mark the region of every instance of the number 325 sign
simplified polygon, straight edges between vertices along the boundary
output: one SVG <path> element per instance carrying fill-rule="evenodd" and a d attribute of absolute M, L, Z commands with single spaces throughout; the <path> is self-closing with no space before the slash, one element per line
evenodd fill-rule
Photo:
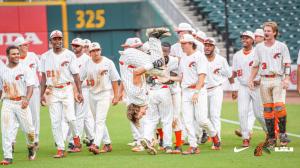
<path fill-rule="evenodd" d="M 105 21 L 106 21 L 104 16 L 105 12 L 103 9 L 99 9 L 95 10 L 88 9 L 86 10 L 76 10 L 76 21 L 77 19 L 76 25 L 75 25 L 77 29 L 81 29 L 83 28 L 88 29 L 101 28 L 105 26 Z"/>

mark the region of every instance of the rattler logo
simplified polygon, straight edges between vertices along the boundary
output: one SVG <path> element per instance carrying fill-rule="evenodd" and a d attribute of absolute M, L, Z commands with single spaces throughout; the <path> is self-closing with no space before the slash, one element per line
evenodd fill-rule
<path fill-rule="evenodd" d="M 196 64 L 196 62 L 192 61 L 194 62 L 189 63 L 188 67 L 194 67 Z"/>
<path fill-rule="evenodd" d="M 275 53 L 273 57 L 275 59 L 280 58 L 281 53 Z"/>
<path fill-rule="evenodd" d="M 63 61 L 61 64 L 62 67 L 66 66 L 71 62 L 67 61 Z"/>
<path fill-rule="evenodd" d="M 35 64 L 33 63 L 28 66 L 31 68 L 35 68 Z"/>
<path fill-rule="evenodd" d="M 16 76 L 15 79 L 15 80 L 19 80 L 23 78 L 24 76 L 24 74 L 20 74 Z"/>

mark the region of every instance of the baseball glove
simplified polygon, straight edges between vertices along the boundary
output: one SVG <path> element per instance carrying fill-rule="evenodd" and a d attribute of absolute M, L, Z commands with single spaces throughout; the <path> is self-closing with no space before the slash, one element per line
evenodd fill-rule
<path fill-rule="evenodd" d="M 271 153 L 267 146 L 267 143 L 265 142 L 260 143 L 255 149 L 254 152 L 254 156 L 262 156 L 263 152 L 265 152 L 269 154 Z"/>

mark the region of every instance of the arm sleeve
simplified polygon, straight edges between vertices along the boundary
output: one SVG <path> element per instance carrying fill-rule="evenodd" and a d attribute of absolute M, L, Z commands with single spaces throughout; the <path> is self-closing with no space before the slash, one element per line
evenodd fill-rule
<path fill-rule="evenodd" d="M 71 55 L 69 68 L 72 74 L 79 74 L 79 69 L 75 54 L 71 52 L 70 51 L 70 55 Z"/>
<path fill-rule="evenodd" d="M 208 63 L 206 58 L 204 57 L 206 56 L 201 55 L 197 58 L 196 59 L 197 61 L 196 62 L 197 74 L 207 74 L 208 72 Z"/>
<path fill-rule="evenodd" d="M 83 63 L 83 67 L 80 69 L 82 69 L 80 73 L 79 72 L 80 78 L 80 80 L 83 81 L 87 78 L 87 69 L 89 61 L 87 61 L 84 65 Z"/>
<path fill-rule="evenodd" d="M 110 71 L 109 69 L 110 73 L 110 80 L 112 81 L 116 81 L 120 80 L 120 77 L 118 72 L 114 63 L 110 60 Z"/>
<path fill-rule="evenodd" d="M 283 58 L 283 64 L 287 64 L 286 63 L 290 64 L 291 62 L 290 54 L 289 51 L 288 47 L 284 44 L 283 45 L 283 54 L 282 52 Z"/>
<path fill-rule="evenodd" d="M 232 76 L 232 72 L 231 69 L 228 64 L 225 58 L 222 57 L 223 63 L 222 64 L 222 68 L 220 74 L 221 72 L 222 76 L 224 76 L 228 78 Z"/>
<path fill-rule="evenodd" d="M 35 84 L 35 83 L 34 74 L 35 76 L 34 72 L 29 69 L 30 68 L 24 67 L 25 69 L 24 76 L 25 78 L 26 86 L 31 86 Z"/>
<path fill-rule="evenodd" d="M 260 49 L 256 48 L 254 50 L 254 57 L 253 62 L 253 66 L 259 66 L 259 65 L 261 61 L 260 62 L 259 50 Z"/>

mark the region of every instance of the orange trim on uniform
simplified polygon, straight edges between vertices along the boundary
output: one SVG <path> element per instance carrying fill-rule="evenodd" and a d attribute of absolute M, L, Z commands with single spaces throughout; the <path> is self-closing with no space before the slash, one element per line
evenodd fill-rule
<path fill-rule="evenodd" d="M 194 85 L 191 85 L 187 87 L 190 89 L 195 89 L 196 87 L 195 83 Z"/>
<path fill-rule="evenodd" d="M 21 101 L 23 99 L 20 97 L 15 97 L 13 98 L 9 98 L 10 100 L 17 101 Z"/>
<path fill-rule="evenodd" d="M 176 140 L 175 144 L 178 148 L 179 147 L 182 145 L 182 138 L 181 140 L 182 136 L 182 131 L 175 131 L 175 140 Z"/>
<path fill-rule="evenodd" d="M 285 104 L 283 102 L 279 102 L 274 104 L 274 109 L 275 113 L 278 118 L 285 117 L 287 113 L 286 112 Z"/>
<path fill-rule="evenodd" d="M 274 119 L 275 115 L 274 112 L 264 112 L 264 114 L 263 114 L 265 119 Z"/>
<path fill-rule="evenodd" d="M 273 119 L 275 116 L 275 114 L 273 110 L 274 104 L 272 103 L 265 103 L 267 104 L 263 104 L 264 110 L 264 118 L 267 119 Z"/>
<path fill-rule="evenodd" d="M 67 82 L 67 83 L 60 85 L 54 86 L 54 88 L 58 88 L 61 89 L 65 87 L 66 86 L 70 85 L 71 83 L 72 82 Z"/>

